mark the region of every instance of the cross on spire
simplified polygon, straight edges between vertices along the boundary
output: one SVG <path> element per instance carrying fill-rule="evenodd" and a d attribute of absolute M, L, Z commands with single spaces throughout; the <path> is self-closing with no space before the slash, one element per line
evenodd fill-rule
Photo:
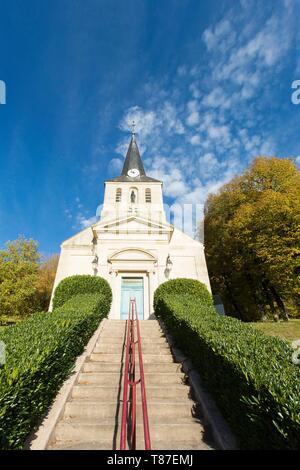
<path fill-rule="evenodd" d="M 134 119 L 132 122 L 131 129 L 132 136 L 133 140 L 136 134 L 135 129 L 136 125 Z"/>

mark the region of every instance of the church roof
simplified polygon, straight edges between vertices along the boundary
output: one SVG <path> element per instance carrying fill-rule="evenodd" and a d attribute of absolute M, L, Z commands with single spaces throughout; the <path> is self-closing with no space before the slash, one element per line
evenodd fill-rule
<path fill-rule="evenodd" d="M 161 182 L 153 178 L 147 176 L 145 172 L 141 157 L 139 151 L 135 136 L 133 132 L 129 146 L 124 163 L 121 175 L 112 179 L 107 180 L 113 182 Z M 135 169 L 139 170 L 139 177 L 132 177 L 128 176 L 128 170 Z"/>

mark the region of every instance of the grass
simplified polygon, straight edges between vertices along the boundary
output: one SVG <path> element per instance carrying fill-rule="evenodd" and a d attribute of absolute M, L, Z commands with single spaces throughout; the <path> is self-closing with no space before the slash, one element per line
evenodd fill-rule
<path fill-rule="evenodd" d="M 278 322 L 271 321 L 263 322 L 258 322 L 252 323 L 253 326 L 268 335 L 275 336 L 279 337 L 288 341 L 291 342 L 295 340 L 300 339 L 300 319 L 292 319 L 287 322 L 282 321 Z"/>

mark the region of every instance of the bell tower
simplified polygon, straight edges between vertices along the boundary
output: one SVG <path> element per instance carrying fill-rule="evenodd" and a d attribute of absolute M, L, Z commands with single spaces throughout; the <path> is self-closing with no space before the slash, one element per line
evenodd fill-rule
<path fill-rule="evenodd" d="M 101 213 L 101 221 L 117 218 L 121 218 L 128 215 L 139 215 L 155 221 L 165 222 L 166 220 L 163 205 L 162 186 L 162 182 L 146 175 L 138 147 L 135 132 L 133 131 L 125 159 L 121 175 L 105 182 L 105 191 L 103 209 Z"/>

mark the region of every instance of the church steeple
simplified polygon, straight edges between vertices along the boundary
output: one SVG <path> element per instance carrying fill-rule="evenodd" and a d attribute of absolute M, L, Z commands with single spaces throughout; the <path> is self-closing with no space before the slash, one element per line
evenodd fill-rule
<path fill-rule="evenodd" d="M 160 181 L 150 177 L 146 176 L 143 164 L 138 147 L 136 139 L 136 134 L 133 129 L 131 138 L 125 159 L 122 171 L 120 176 L 107 181 L 124 182 L 160 182 Z"/>
<path fill-rule="evenodd" d="M 129 171 L 137 169 L 139 171 L 139 175 L 141 176 L 145 176 L 145 172 L 143 164 L 140 155 L 134 132 L 132 135 L 128 150 L 126 156 L 123 167 L 121 175 L 123 176 L 127 176 Z"/>

